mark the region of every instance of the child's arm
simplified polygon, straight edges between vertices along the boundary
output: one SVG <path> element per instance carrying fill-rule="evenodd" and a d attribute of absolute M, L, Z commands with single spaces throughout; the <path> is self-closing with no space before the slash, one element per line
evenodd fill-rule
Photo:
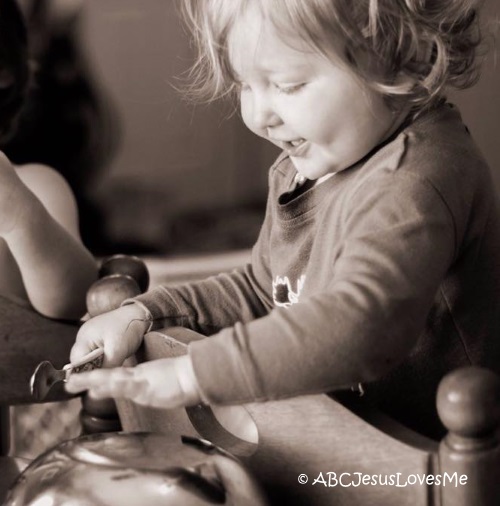
<path fill-rule="evenodd" d="M 59 174 L 45 166 L 31 165 L 22 167 L 16 172 L 8 159 L 0 152 L 0 235 L 6 242 L 19 268 L 25 288 L 31 303 L 36 310 L 49 317 L 69 319 L 77 319 L 85 313 L 85 295 L 88 288 L 97 277 L 97 266 L 92 256 L 83 246 L 79 237 L 77 211 L 75 202 L 69 187 Z"/>
<path fill-rule="evenodd" d="M 188 328 L 205 335 L 211 335 L 238 322 L 248 322 L 265 315 L 272 309 L 270 298 L 265 296 L 261 287 L 263 275 L 258 278 L 255 267 L 255 262 L 234 271 L 213 276 L 203 280 L 179 285 L 172 289 L 168 285 L 156 287 L 143 295 L 137 296 L 134 300 L 141 305 L 145 302 L 143 306 L 153 323 L 151 328 L 161 328 L 171 326 L 180 326 Z M 252 254 L 255 258 L 260 256 L 257 246 Z"/>

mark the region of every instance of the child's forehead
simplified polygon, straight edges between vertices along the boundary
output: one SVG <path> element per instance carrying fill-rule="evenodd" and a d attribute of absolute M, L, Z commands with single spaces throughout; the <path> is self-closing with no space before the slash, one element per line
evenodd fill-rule
<path fill-rule="evenodd" d="M 230 67 L 238 73 L 238 67 L 243 67 L 255 62 L 260 67 L 267 68 L 279 72 L 280 68 L 290 69 L 292 67 L 300 69 L 309 66 L 312 60 L 338 65 L 345 63 L 342 58 L 344 43 L 334 34 L 333 26 L 327 43 L 321 44 L 319 33 L 313 36 L 304 28 L 293 22 L 285 16 L 277 16 L 282 11 L 273 11 L 274 2 L 256 0 L 246 3 L 244 8 L 239 9 L 237 13 L 233 12 L 232 23 L 227 33 L 225 53 Z"/>
<path fill-rule="evenodd" d="M 319 51 L 314 48 L 296 33 L 284 33 L 267 17 L 258 8 L 247 8 L 236 20 L 228 34 L 227 45 L 227 52 L 231 66 L 237 68 L 255 64 L 264 70 L 277 70 L 290 67 L 305 68 L 309 66 L 312 57 L 318 56 Z"/>
<path fill-rule="evenodd" d="M 292 22 L 283 17 L 277 18 L 271 9 L 260 6 L 260 2 L 249 2 L 245 8 L 240 10 L 237 15 L 233 17 L 233 22 L 230 28 L 229 33 L 234 37 L 250 39 L 259 39 L 265 36 L 275 37 L 290 46 L 300 49 L 306 49 L 307 45 L 303 35 L 297 31 L 297 27 L 292 26 Z"/>

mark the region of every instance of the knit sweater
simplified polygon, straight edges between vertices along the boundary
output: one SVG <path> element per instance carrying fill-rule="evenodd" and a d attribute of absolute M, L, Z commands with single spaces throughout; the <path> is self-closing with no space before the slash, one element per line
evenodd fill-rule
<path fill-rule="evenodd" d="M 182 325 L 211 336 L 188 346 L 196 377 L 204 396 L 210 403 L 229 404 L 270 400 L 299 395 L 348 389 L 361 383 L 366 391 L 365 399 L 414 429 L 437 438 L 444 432 L 435 410 L 436 387 L 445 373 L 461 365 L 474 364 L 500 369 L 500 215 L 490 171 L 453 105 L 444 104 L 424 114 L 361 161 L 303 192 L 294 192 L 295 169 L 287 154 L 280 156 L 269 172 L 269 193 L 265 219 L 249 265 L 241 269 L 198 282 L 176 287 L 161 286 L 137 298 L 149 311 L 157 326 Z"/>

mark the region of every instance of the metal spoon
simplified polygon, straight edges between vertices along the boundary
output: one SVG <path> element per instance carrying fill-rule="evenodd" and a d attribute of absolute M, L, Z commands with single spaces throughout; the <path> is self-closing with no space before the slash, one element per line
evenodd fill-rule
<path fill-rule="evenodd" d="M 39 402 L 43 400 L 48 394 L 53 385 L 59 382 L 67 380 L 71 374 L 92 370 L 101 367 L 104 359 L 104 352 L 103 348 L 97 348 L 78 361 L 73 363 L 66 364 L 63 368 L 59 370 L 55 368 L 50 361 L 43 361 L 37 367 L 30 380 L 30 387 L 32 396 Z"/>

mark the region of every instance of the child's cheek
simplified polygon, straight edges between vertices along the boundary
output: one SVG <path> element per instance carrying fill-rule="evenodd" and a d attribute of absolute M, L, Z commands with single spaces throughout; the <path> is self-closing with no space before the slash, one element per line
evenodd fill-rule
<path fill-rule="evenodd" d="M 252 101 L 248 93 L 241 93 L 240 98 L 240 110 L 242 119 L 246 127 L 258 136 L 265 137 L 265 132 L 260 131 L 256 126 L 253 120 L 253 112 Z"/>

